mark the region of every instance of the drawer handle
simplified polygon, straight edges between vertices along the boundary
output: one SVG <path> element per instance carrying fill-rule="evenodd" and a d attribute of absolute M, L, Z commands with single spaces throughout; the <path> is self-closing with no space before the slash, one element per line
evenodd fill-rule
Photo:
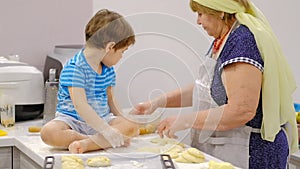
<path fill-rule="evenodd" d="M 45 159 L 44 163 L 44 167 L 42 168 L 47 169 L 53 169 L 54 165 L 54 160 L 55 162 L 54 157 L 55 156 L 46 156 Z"/>

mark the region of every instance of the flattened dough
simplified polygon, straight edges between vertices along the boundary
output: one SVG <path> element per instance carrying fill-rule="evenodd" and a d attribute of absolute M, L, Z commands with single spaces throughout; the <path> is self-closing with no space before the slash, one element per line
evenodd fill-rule
<path fill-rule="evenodd" d="M 165 138 L 167 137 L 163 138 L 155 138 L 151 140 L 150 141 L 150 142 L 160 145 L 165 146 L 163 145 L 170 144 L 174 144 L 178 145 L 182 147 L 184 147 L 184 144 L 177 141 L 173 139 L 169 138 Z"/>
<path fill-rule="evenodd" d="M 146 146 L 144 147 L 138 148 L 137 151 L 140 152 L 145 152 L 156 153 L 160 153 L 160 147 L 154 147 Z"/>
<path fill-rule="evenodd" d="M 188 161 L 192 163 L 200 163 L 204 162 L 204 158 L 200 158 L 192 155 L 186 151 L 182 153 L 181 156 Z"/>
<path fill-rule="evenodd" d="M 188 149 L 182 152 L 179 157 L 175 159 L 176 162 L 187 163 L 201 163 L 205 162 L 205 157 L 203 153 L 199 150 L 195 148 L 188 148 Z"/>
<path fill-rule="evenodd" d="M 98 157 L 94 157 L 87 159 L 87 165 L 91 167 L 104 167 L 111 166 L 111 162 L 109 158 L 105 156 L 96 156 Z"/>
<path fill-rule="evenodd" d="M 234 166 L 231 164 L 227 162 L 221 162 L 209 161 L 209 169 L 234 169 Z"/>
<path fill-rule="evenodd" d="M 204 158 L 204 154 L 199 150 L 195 148 L 190 148 L 186 150 L 188 151 L 187 152 L 196 157 L 200 158 Z"/>
<path fill-rule="evenodd" d="M 171 158 L 174 159 L 178 158 L 179 156 L 178 152 L 172 150 L 170 151 L 166 151 L 162 154 L 166 154 L 170 155 Z"/>
<path fill-rule="evenodd" d="M 62 169 L 84 169 L 84 163 L 82 159 L 77 156 L 72 155 L 68 155 L 66 156 L 62 156 L 61 159 L 62 165 Z"/>

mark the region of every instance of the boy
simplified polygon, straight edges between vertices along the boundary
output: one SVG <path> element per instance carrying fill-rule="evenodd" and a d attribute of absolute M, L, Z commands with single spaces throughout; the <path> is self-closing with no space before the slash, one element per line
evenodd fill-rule
<path fill-rule="evenodd" d="M 87 25 L 85 30 L 86 38 L 86 42 L 85 47 L 72 58 L 68 62 L 64 67 L 61 73 L 58 95 L 58 100 L 56 118 L 46 124 L 41 131 L 41 138 L 47 144 L 52 146 L 67 147 L 71 153 L 79 153 L 112 147 L 125 146 L 129 144 L 129 138 L 138 133 L 138 125 L 131 122 L 119 116 L 120 112 L 114 99 L 112 88 L 115 84 L 115 72 L 113 66 L 119 61 L 122 56 L 123 52 L 127 50 L 130 45 L 134 44 L 135 38 L 133 30 L 127 21 L 119 14 L 105 9 L 104 9 L 97 12 Z"/>

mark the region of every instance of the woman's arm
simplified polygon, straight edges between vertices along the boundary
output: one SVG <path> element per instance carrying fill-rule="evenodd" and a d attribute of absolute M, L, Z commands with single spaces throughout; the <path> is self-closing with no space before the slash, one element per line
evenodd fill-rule
<path fill-rule="evenodd" d="M 168 93 L 157 98 L 156 98 L 154 102 L 157 102 L 158 107 L 170 107 L 168 108 L 175 107 L 185 107 L 192 106 L 192 100 L 193 90 L 194 84 L 191 84 L 187 86 L 182 88 L 177 89 Z"/>
<path fill-rule="evenodd" d="M 197 119 L 195 122 L 193 127 L 199 129 L 215 129 L 219 131 L 227 130 L 235 128 L 245 124 L 249 121 L 255 116 L 260 97 L 260 94 L 262 82 L 262 72 L 254 66 L 250 64 L 246 63 L 235 63 L 225 66 L 222 75 L 222 80 L 224 84 L 226 91 L 228 99 L 228 103 L 220 107 L 204 111 L 197 112 Z"/>
<path fill-rule="evenodd" d="M 114 96 L 113 89 L 112 85 L 111 87 L 110 85 L 107 89 L 108 103 L 108 104 L 110 108 L 110 110 L 114 115 L 119 116 L 121 115 L 121 111 Z"/>

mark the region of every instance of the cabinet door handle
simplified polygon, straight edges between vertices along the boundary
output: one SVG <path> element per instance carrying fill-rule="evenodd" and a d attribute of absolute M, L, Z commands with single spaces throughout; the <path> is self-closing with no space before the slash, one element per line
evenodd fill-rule
<path fill-rule="evenodd" d="M 54 160 L 55 162 L 54 157 L 55 156 L 46 156 L 45 158 L 44 165 L 43 169 L 53 169 L 54 165 Z"/>

